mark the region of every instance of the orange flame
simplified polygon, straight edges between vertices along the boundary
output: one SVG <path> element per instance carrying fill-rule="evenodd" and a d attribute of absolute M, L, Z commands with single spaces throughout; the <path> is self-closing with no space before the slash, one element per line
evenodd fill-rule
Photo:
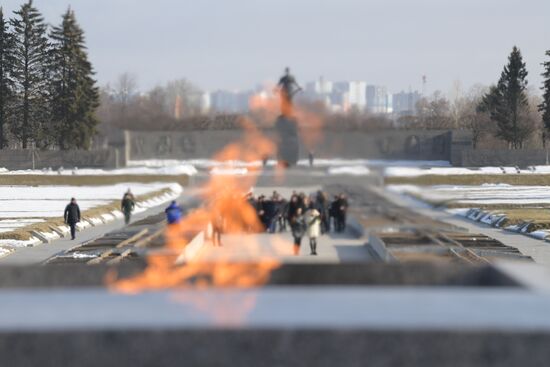
<path fill-rule="evenodd" d="M 168 226 L 165 233 L 167 252 L 147 256 L 148 265 L 143 272 L 129 279 L 117 280 L 110 280 L 109 284 L 113 290 L 130 293 L 134 293 L 146 290 L 157 290 L 186 287 L 203 288 L 212 286 L 221 287 L 242 287 L 246 288 L 263 285 L 267 282 L 272 271 L 280 266 L 280 262 L 277 258 L 260 255 L 259 244 L 252 243 L 248 236 L 242 236 L 250 254 L 257 255 L 254 263 L 234 263 L 225 257 L 209 263 L 202 260 L 200 256 L 189 260 L 183 265 L 175 265 L 177 257 L 184 251 L 195 234 L 205 230 L 209 224 L 222 217 L 224 222 L 224 233 L 231 234 L 258 232 L 263 229 L 255 209 L 246 201 L 246 195 L 255 184 L 256 175 L 237 176 L 227 175 L 212 175 L 210 179 L 200 190 L 204 205 L 190 213 L 179 224 Z M 213 158 L 217 161 L 238 161 L 253 162 L 276 154 L 276 145 L 263 134 L 251 120 L 242 118 L 242 126 L 244 132 L 241 141 L 228 144 Z M 292 110 L 283 103 L 283 113 L 293 113 L 297 120 L 305 143 L 312 147 L 321 136 L 322 119 L 313 113 L 299 107 Z M 252 98 L 251 103 L 254 112 L 263 114 L 265 118 L 275 121 L 281 102 L 278 98 L 263 95 Z M 277 243 L 277 248 L 293 248 L 291 243 Z"/>
<path fill-rule="evenodd" d="M 148 256 L 148 266 L 144 272 L 130 279 L 114 281 L 111 285 L 114 290 L 132 293 L 148 289 L 164 289 L 192 285 L 196 287 L 205 285 L 247 287 L 264 284 L 270 272 L 279 265 L 274 259 L 260 259 L 259 264 L 247 265 L 237 265 L 222 261 L 213 265 L 192 261 L 183 266 L 174 266 L 175 258 L 184 251 L 190 240 L 192 235 L 205 230 L 218 216 L 224 219 L 224 233 L 260 232 L 262 227 L 255 210 L 247 201 L 245 197 L 255 183 L 255 175 L 237 176 L 213 175 L 200 192 L 205 205 L 194 211 L 178 224 L 168 226 L 165 233 L 167 253 L 172 255 L 161 254 Z M 248 120 L 242 120 L 244 132 L 242 141 L 230 144 L 213 158 L 218 161 L 233 161 L 238 160 L 250 162 L 274 154 L 276 148 L 272 141 L 268 139 Z"/>

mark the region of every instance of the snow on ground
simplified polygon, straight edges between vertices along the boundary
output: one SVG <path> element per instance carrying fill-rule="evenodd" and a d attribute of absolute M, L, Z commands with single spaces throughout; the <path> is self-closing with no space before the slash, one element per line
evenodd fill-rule
<path fill-rule="evenodd" d="M 196 167 L 203 169 L 222 168 L 220 167 L 229 168 L 239 168 L 262 167 L 263 163 L 261 160 L 248 162 L 236 160 L 226 161 L 218 161 L 207 159 L 176 160 L 163 160 L 155 159 L 153 160 L 131 161 L 128 162 L 128 166 L 132 167 L 165 168 L 169 168 L 181 166 L 186 167 L 184 166 Z M 274 160 L 269 160 L 266 166 L 276 166 L 277 162 Z"/>
<path fill-rule="evenodd" d="M 129 183 L 104 186 L 41 186 L 37 187 L 27 186 L 0 186 L 0 220 L 17 218 L 21 221 L 27 221 L 31 218 L 38 218 L 59 217 L 63 215 L 63 211 L 71 197 L 75 197 L 82 211 L 110 203 L 121 198 L 128 188 L 137 196 L 171 187 L 174 185 L 167 183 L 156 183 L 146 184 Z"/>
<path fill-rule="evenodd" d="M 400 167 L 389 167 L 385 169 L 384 174 L 387 177 L 415 177 L 427 175 L 492 175 L 515 174 L 550 174 L 550 166 L 534 166 L 527 169 L 519 170 L 514 167 L 489 167 L 471 168 L 449 167 L 431 167 L 427 168 L 409 167 L 402 166 Z"/>
<path fill-rule="evenodd" d="M 0 220 L 0 233 L 4 233 L 12 231 L 15 229 L 19 228 L 38 223 L 44 222 L 44 219 L 36 219 L 27 218 L 23 219 L 18 219 Z"/>
<path fill-rule="evenodd" d="M 32 237 L 32 238 L 26 241 L 14 240 L 7 239 L 5 240 L 0 240 L 0 245 L 3 247 L 10 249 L 21 248 L 31 246 L 33 246 L 41 242 L 36 238 Z"/>
<path fill-rule="evenodd" d="M 4 247 L 0 247 L 0 258 L 4 257 L 9 254 L 13 252 L 14 250 L 10 248 Z"/>
<path fill-rule="evenodd" d="M 427 201 L 441 203 L 443 202 L 464 204 L 468 206 L 474 206 L 480 204 L 509 204 L 513 205 L 532 204 L 550 204 L 550 186 L 515 186 L 503 184 L 486 184 L 477 186 L 455 186 L 447 185 L 422 187 L 413 185 L 389 185 L 388 189 L 394 192 L 413 195 Z"/>
<path fill-rule="evenodd" d="M 210 169 L 210 174 L 216 176 L 224 176 L 243 175 L 247 175 L 248 173 L 248 169 L 246 168 L 230 168 L 216 167 L 211 170 Z"/>
<path fill-rule="evenodd" d="M 174 164 L 176 165 L 162 166 L 132 166 L 127 168 L 110 170 L 100 169 L 81 169 L 75 168 L 71 169 L 47 170 L 26 170 L 10 171 L 0 167 L 0 175 L 53 175 L 70 176 L 74 175 L 79 176 L 100 176 L 113 175 L 117 176 L 124 175 L 165 175 L 170 176 L 183 175 L 187 175 L 191 176 L 197 174 L 197 170 L 193 165 L 187 164 Z"/>
<path fill-rule="evenodd" d="M 424 167 L 447 167 L 451 164 L 447 161 L 436 161 L 410 160 L 386 160 L 364 159 L 345 159 L 336 158 L 332 159 L 314 159 L 314 167 L 333 167 L 354 166 L 377 167 L 417 167 L 415 168 Z M 299 160 L 298 166 L 309 166 L 309 160 Z"/>
<path fill-rule="evenodd" d="M 367 174 L 365 169 L 371 168 L 388 167 L 414 167 L 418 169 L 421 167 L 447 167 L 451 164 L 447 161 L 383 160 L 353 159 L 345 159 L 336 158 L 332 159 L 314 159 L 314 167 L 319 168 L 340 168 L 348 174 L 357 174 L 358 171 L 362 175 Z M 257 168 L 262 167 L 265 163 L 259 160 L 247 162 L 238 160 L 226 161 L 218 161 L 207 159 L 192 159 L 190 160 L 153 160 L 131 161 L 127 163 L 131 167 L 138 167 L 159 169 L 164 168 L 168 171 L 176 167 L 191 167 L 212 172 L 215 169 L 227 172 L 234 169 L 233 174 L 243 174 L 244 170 L 238 171 L 236 169 Z M 297 166 L 301 167 L 310 167 L 309 160 L 298 160 Z M 270 167 L 274 167 L 278 164 L 276 160 L 267 160 L 266 166 Z"/>
<path fill-rule="evenodd" d="M 331 175 L 340 175 L 361 176 L 366 176 L 370 174 L 370 169 L 364 166 L 343 166 L 341 167 L 330 167 L 328 170 L 328 174 Z"/>
<path fill-rule="evenodd" d="M 46 222 L 47 218 L 62 217 L 65 208 L 71 197 L 75 197 L 82 211 L 106 204 L 116 200 L 120 200 L 127 189 L 131 188 L 134 195 L 139 196 L 169 188 L 172 193 L 166 193 L 160 197 L 137 203 L 135 212 L 139 213 L 173 199 L 181 193 L 183 189 L 179 184 L 160 183 L 142 184 L 133 183 L 102 186 L 40 186 L 36 187 L 24 186 L 0 186 L 0 233 L 6 233 L 35 223 Z M 33 246 L 41 242 L 38 238 L 32 238 L 28 241 L 10 240 L 12 239 L 0 240 L 0 257 L 7 255 L 10 252 L 2 251 L 6 249 Z M 84 220 L 77 225 L 80 230 L 89 227 L 93 224 L 98 225 L 115 219 L 124 217 L 120 211 L 114 211 L 109 214 L 105 213 L 95 218 L 89 218 L 89 221 Z M 41 237 L 50 240 L 59 238 L 58 234 L 53 231 L 49 233 L 40 233 Z M 68 233 L 69 230 L 67 226 L 58 227 L 59 232 Z"/>

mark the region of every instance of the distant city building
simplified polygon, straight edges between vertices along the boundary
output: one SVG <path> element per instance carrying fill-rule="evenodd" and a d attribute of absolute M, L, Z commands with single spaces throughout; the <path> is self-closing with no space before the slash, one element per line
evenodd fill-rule
<path fill-rule="evenodd" d="M 333 83 L 329 81 L 324 80 L 323 76 L 318 81 L 307 83 L 306 86 L 305 90 L 306 94 L 311 95 L 328 95 L 332 93 L 333 89 Z"/>
<path fill-rule="evenodd" d="M 321 77 L 318 81 L 310 82 L 306 83 L 303 93 L 299 94 L 297 98 L 313 102 L 320 102 L 324 104 L 327 108 L 332 109 L 332 101 L 333 83 L 325 80 Z"/>
<path fill-rule="evenodd" d="M 421 95 L 418 91 L 410 92 L 404 92 L 404 91 L 393 95 L 393 102 L 392 100 L 393 108 L 393 113 L 401 116 L 408 115 L 415 115 L 417 111 L 417 102 L 421 99 Z"/>
<path fill-rule="evenodd" d="M 209 98 L 209 107 L 210 111 L 214 112 L 223 113 L 245 113 L 249 111 L 250 100 L 254 93 L 250 91 L 241 92 L 227 91 L 220 90 L 210 93 Z"/>
<path fill-rule="evenodd" d="M 210 93 L 203 93 L 201 96 L 200 102 L 201 110 L 202 113 L 206 113 L 210 112 L 211 108 L 211 102 Z"/>
<path fill-rule="evenodd" d="M 387 88 L 382 86 L 367 85 L 366 94 L 366 105 L 367 111 L 377 114 L 387 114 L 393 112 L 392 96 L 388 94 Z"/>
<path fill-rule="evenodd" d="M 342 102 L 343 111 L 347 112 L 351 110 L 364 111 L 366 108 L 366 89 L 367 83 L 362 81 L 353 81 L 347 82 L 340 82 L 334 83 L 333 94 L 334 100 L 341 100 Z"/>
<path fill-rule="evenodd" d="M 297 95 L 297 100 L 323 103 L 332 112 L 347 113 L 352 111 L 363 112 L 369 112 L 375 114 L 392 114 L 396 117 L 416 114 L 416 105 L 422 96 L 418 91 L 402 92 L 391 95 L 385 86 L 375 85 L 368 85 L 363 81 L 349 81 L 331 82 L 322 77 L 317 80 L 306 83 L 303 92 Z M 273 97 L 271 87 L 259 86 L 255 91 L 234 91 L 220 90 L 210 93 L 205 93 L 201 99 L 201 110 L 205 112 L 224 113 L 246 113 L 251 110 L 251 106 L 260 105 Z"/>

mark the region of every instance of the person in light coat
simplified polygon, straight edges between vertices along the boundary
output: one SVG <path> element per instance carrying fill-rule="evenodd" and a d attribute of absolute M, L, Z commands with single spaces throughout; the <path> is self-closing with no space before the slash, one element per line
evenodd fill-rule
<path fill-rule="evenodd" d="M 321 233 L 321 214 L 315 208 L 311 208 L 306 214 L 307 234 L 309 238 L 310 242 L 311 255 L 317 255 L 317 239 Z"/>

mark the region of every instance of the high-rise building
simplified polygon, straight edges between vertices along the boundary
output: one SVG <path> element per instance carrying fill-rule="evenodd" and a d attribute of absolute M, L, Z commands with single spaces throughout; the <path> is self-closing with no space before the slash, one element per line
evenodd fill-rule
<path fill-rule="evenodd" d="M 327 95 L 332 93 L 333 89 L 333 83 L 329 81 L 327 81 L 322 77 L 320 77 L 319 80 L 312 82 L 306 84 L 306 93 L 310 94 L 323 95 Z"/>
<path fill-rule="evenodd" d="M 220 90 L 210 93 L 210 109 L 215 112 L 224 113 L 245 113 L 249 111 L 249 105 L 250 99 L 254 93 L 250 91 L 241 92 L 227 91 Z"/>
<path fill-rule="evenodd" d="M 354 109 L 354 110 L 363 111 L 366 109 L 366 82 L 360 81 L 352 81 L 350 82 L 340 82 L 334 83 L 333 94 L 336 99 L 347 96 L 347 98 L 342 98 L 346 103 L 342 104 L 344 112 Z"/>
<path fill-rule="evenodd" d="M 332 103 L 331 99 L 331 95 L 333 90 L 333 83 L 325 80 L 321 77 L 317 81 L 306 83 L 305 89 L 303 94 L 299 95 L 299 98 L 304 98 L 310 101 L 318 102 L 322 102 L 326 107 L 331 108 Z"/>
<path fill-rule="evenodd" d="M 411 92 L 405 92 L 403 91 L 393 95 L 393 113 L 400 115 L 415 115 L 417 111 L 417 103 L 422 98 L 421 94 L 417 91 Z"/>
<path fill-rule="evenodd" d="M 388 93 L 386 87 L 380 86 L 371 85 L 367 85 L 366 94 L 366 105 L 367 111 L 377 114 L 385 114 L 393 112 L 392 97 Z"/>
<path fill-rule="evenodd" d="M 204 93 L 202 93 L 200 101 L 201 111 L 203 113 L 208 113 L 211 109 L 211 94 L 206 92 Z"/>

